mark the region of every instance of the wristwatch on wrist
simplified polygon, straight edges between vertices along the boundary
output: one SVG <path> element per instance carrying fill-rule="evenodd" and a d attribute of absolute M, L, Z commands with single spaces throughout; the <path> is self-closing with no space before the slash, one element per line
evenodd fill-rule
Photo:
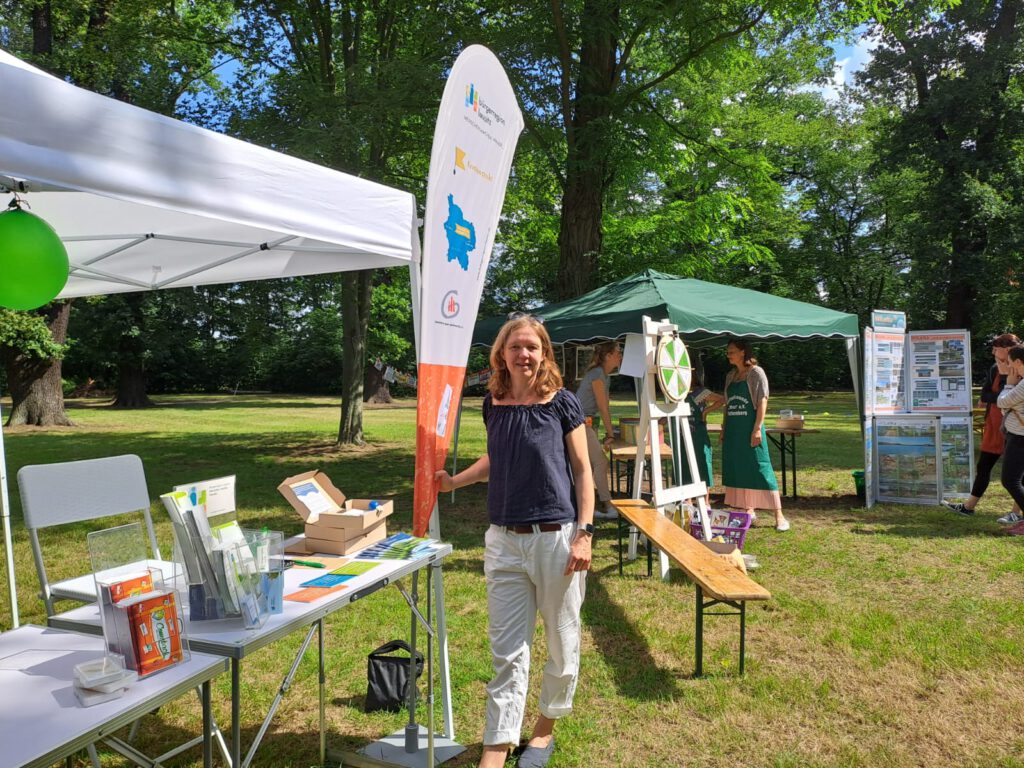
<path fill-rule="evenodd" d="M 578 525 L 577 533 L 582 533 L 591 537 L 595 534 L 595 526 L 591 523 L 587 523 Z"/>

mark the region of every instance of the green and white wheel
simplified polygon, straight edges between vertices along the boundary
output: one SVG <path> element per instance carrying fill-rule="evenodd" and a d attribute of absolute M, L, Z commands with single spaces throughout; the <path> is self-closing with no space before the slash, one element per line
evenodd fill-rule
<path fill-rule="evenodd" d="M 660 339 L 656 355 L 658 379 L 660 388 L 666 399 L 672 402 L 683 401 L 690 389 L 692 375 L 689 356 L 685 345 L 679 337 L 672 334 L 664 334 Z"/>

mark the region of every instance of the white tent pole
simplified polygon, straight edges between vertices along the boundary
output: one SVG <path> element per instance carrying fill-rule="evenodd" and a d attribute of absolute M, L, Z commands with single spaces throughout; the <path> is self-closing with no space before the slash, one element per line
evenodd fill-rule
<path fill-rule="evenodd" d="M 14 629 L 19 627 L 19 618 L 14 563 L 14 556 L 11 531 L 10 514 L 10 506 L 7 479 L 7 469 L 2 426 L 2 413 L 0 413 L 0 514 L 3 520 L 6 559 L 8 576 L 8 588 Z"/>

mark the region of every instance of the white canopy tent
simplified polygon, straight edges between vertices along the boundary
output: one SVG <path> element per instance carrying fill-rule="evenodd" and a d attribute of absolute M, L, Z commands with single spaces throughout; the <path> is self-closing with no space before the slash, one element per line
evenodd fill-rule
<path fill-rule="evenodd" d="M 404 265 L 412 268 L 420 256 L 414 195 L 319 166 L 85 91 L 36 69 L 0 50 L 0 192 L 19 192 L 31 211 L 51 223 L 67 246 L 71 264 L 70 278 L 60 298 L 242 281 Z M 6 468 L 0 432 L 0 490 L 12 615 L 17 627 L 18 615 Z"/>

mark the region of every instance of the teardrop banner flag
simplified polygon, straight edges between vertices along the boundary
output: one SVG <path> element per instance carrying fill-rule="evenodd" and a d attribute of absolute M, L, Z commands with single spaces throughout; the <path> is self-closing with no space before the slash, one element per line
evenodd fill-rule
<path fill-rule="evenodd" d="M 498 59 L 486 47 L 474 45 L 465 49 L 455 62 L 443 94 L 433 140 L 426 201 L 420 296 L 416 466 L 415 470 L 413 534 L 425 535 L 438 491 L 434 478 L 435 470 L 443 467 L 455 424 L 475 321 L 504 198 L 514 152 L 524 124 L 512 87 Z"/>

